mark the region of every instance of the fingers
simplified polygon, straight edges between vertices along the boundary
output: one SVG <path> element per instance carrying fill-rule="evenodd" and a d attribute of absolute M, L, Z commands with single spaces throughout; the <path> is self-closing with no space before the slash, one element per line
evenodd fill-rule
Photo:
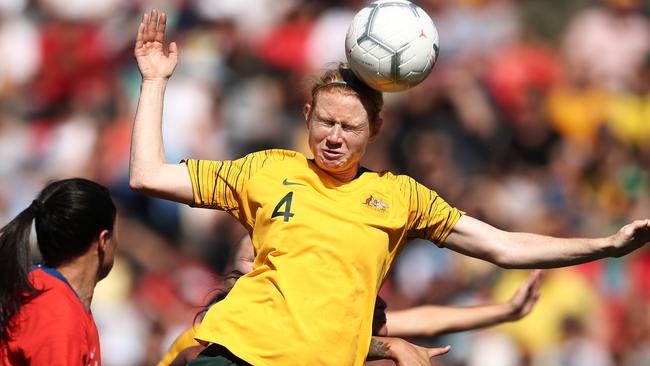
<path fill-rule="evenodd" d="M 537 292 L 541 286 L 541 285 L 546 274 L 546 272 L 547 271 L 538 269 L 539 270 L 535 270 L 535 274 L 534 274 L 536 277 L 534 286 L 534 290 Z"/>
<path fill-rule="evenodd" d="M 446 346 L 441 348 L 427 348 L 427 353 L 429 357 L 430 358 L 442 355 L 448 353 L 452 347 L 449 345 Z"/>
<path fill-rule="evenodd" d="M 157 9 L 153 8 L 151 11 L 151 14 L 149 18 L 149 22 L 147 28 L 146 37 L 146 41 L 151 42 L 152 42 L 156 39 L 156 35 L 158 19 L 158 14 Z"/>
<path fill-rule="evenodd" d="M 544 270 L 536 269 L 530 275 L 526 283 L 523 287 L 526 288 L 526 296 L 532 296 L 538 294 L 545 272 Z"/>
<path fill-rule="evenodd" d="M 624 226 L 620 229 L 619 234 L 623 236 L 624 240 L 639 239 L 638 235 L 645 235 L 650 229 L 650 220 L 646 219 L 641 220 L 636 220 Z"/>
<path fill-rule="evenodd" d="M 523 309 L 521 313 L 521 317 L 528 315 L 532 310 L 535 304 L 540 298 L 540 290 L 543 278 L 545 274 L 545 270 L 541 270 L 537 269 L 539 270 L 535 270 L 531 276 L 533 280 L 532 284 L 528 291 L 527 296 L 527 300 Z"/>
<path fill-rule="evenodd" d="M 539 297 L 539 293 L 545 272 L 544 270 L 537 269 L 531 274 L 527 283 L 527 292 L 526 297 L 530 299 L 533 303 L 537 301 Z"/>
<path fill-rule="evenodd" d="M 529 275 L 528 284 L 534 284 L 540 281 L 543 275 L 544 271 L 539 269 L 536 269 Z"/>
<path fill-rule="evenodd" d="M 538 269 L 533 272 L 532 277 L 532 286 L 531 291 L 534 293 L 538 293 L 544 278 L 546 272 L 543 270 Z"/>
<path fill-rule="evenodd" d="M 136 36 L 135 51 L 143 46 L 144 32 L 145 26 L 144 22 L 145 21 L 141 22 L 138 28 L 137 37 Z"/>
<path fill-rule="evenodd" d="M 143 27 L 142 42 L 145 43 L 149 41 L 147 39 L 149 22 L 149 17 L 147 13 L 144 13 L 142 21 Z"/>
<path fill-rule="evenodd" d="M 166 26 L 167 17 L 165 13 L 163 12 L 160 16 L 159 22 L 156 30 L 155 37 L 155 41 L 159 42 L 164 44 L 164 37 Z"/>
<path fill-rule="evenodd" d="M 644 219 L 642 220 L 636 220 L 632 222 L 632 226 L 636 229 L 642 229 L 650 227 L 650 220 L 648 219 Z"/>
<path fill-rule="evenodd" d="M 540 297 L 540 290 L 545 271 L 541 270 L 534 270 L 529 276 L 525 284 L 522 285 L 513 296 L 510 301 L 512 307 L 509 320 L 517 320 L 529 314 Z"/>
<path fill-rule="evenodd" d="M 167 20 L 167 16 L 164 12 L 159 15 L 157 9 L 153 8 L 150 14 L 144 13 L 141 23 L 138 30 L 138 34 L 136 40 L 136 49 L 141 47 L 148 42 L 159 42 L 164 45 L 164 38 Z"/>
<path fill-rule="evenodd" d="M 539 283 L 541 275 L 541 270 L 536 270 L 531 273 L 526 281 L 517 291 L 513 297 L 516 298 L 519 293 L 523 293 L 524 299 L 529 297 L 533 293 L 536 286 Z"/>
<path fill-rule="evenodd" d="M 175 42 L 171 42 L 169 46 L 169 56 L 175 58 L 177 58 L 178 52 L 177 44 Z"/>

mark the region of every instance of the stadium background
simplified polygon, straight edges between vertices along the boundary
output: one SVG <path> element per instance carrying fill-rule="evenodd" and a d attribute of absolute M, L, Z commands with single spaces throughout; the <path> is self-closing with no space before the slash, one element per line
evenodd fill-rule
<path fill-rule="evenodd" d="M 121 248 L 114 270 L 97 288 L 93 308 L 100 332 L 105 366 L 152 365 L 179 331 L 190 323 L 209 292 L 220 285 L 219 273 L 226 269 L 231 245 L 244 233 L 227 214 L 194 209 L 133 194 L 127 186 L 129 138 L 140 79 L 132 54 L 134 36 L 142 13 L 153 5 L 169 14 L 168 38 L 180 44 L 180 62 L 167 90 L 164 119 L 166 151 L 171 162 L 189 157 L 231 159 L 255 150 L 276 146 L 306 151 L 301 111 L 309 78 L 328 62 L 343 59 L 343 36 L 353 15 L 364 1 L 236 0 L 162 0 L 157 2 L 121 0 L 3 0 L 0 4 L 0 218 L 2 225 L 26 206 L 47 180 L 73 176 L 89 177 L 110 187 L 121 209 Z M 412 91 L 386 96 L 385 131 L 367 154 L 366 166 L 410 174 L 470 214 L 507 229 L 566 236 L 606 236 L 631 219 L 650 216 L 650 5 L 646 1 L 423 0 L 417 3 L 427 9 L 438 26 L 442 53 L 429 79 Z M 520 365 L 640 366 L 650 364 L 650 247 L 623 258 L 549 272 L 539 304 L 528 318 L 516 324 L 442 338 L 417 340 L 423 344 L 453 344 L 451 354 L 435 360 L 437 365 L 499 366 Z M 465 305 L 506 300 L 526 277 L 526 271 L 507 271 L 416 241 L 406 249 L 382 292 L 392 309 L 427 303 Z M 615 8 L 638 4 L 638 9 L 621 15 Z"/>

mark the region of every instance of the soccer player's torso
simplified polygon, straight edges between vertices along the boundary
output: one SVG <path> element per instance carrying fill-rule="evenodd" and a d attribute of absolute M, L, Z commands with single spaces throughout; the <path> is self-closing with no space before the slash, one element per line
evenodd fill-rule
<path fill-rule="evenodd" d="M 217 326 L 211 331 L 202 325 L 198 338 L 219 332 L 225 336 L 210 340 L 224 345 L 232 352 L 254 364 L 323 364 L 359 364 L 363 362 L 369 339 L 375 296 L 405 235 L 408 210 L 391 178 L 375 172 L 365 172 L 353 181 L 343 184 L 332 179 L 298 153 L 294 158 L 269 163 L 252 177 L 240 195 L 240 210 L 251 226 L 256 254 L 253 271 L 240 279 L 225 300 L 213 307 L 205 318 Z M 283 334 L 287 344 L 278 344 L 278 338 L 267 338 L 267 334 Z M 246 339 L 230 334 L 242 329 Z M 337 345 L 323 354 L 323 346 Z"/>

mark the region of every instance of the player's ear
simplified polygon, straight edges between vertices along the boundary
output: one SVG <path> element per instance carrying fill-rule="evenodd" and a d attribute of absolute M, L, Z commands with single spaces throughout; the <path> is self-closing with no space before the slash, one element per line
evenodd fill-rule
<path fill-rule="evenodd" d="M 106 277 L 113 267 L 115 256 L 117 242 L 116 240 L 115 233 L 111 230 L 105 230 L 107 229 L 101 231 L 98 237 L 96 250 L 99 261 L 98 276 L 98 281 Z"/>
<path fill-rule="evenodd" d="M 306 125 L 308 129 L 310 128 L 309 124 L 311 112 L 312 110 L 312 106 L 310 103 L 306 103 L 303 108 L 303 112 Z"/>
<path fill-rule="evenodd" d="M 379 117 L 374 121 L 375 122 L 370 124 L 370 133 L 369 142 L 374 142 L 374 141 L 379 134 L 382 128 L 383 124 L 383 119 Z"/>
<path fill-rule="evenodd" d="M 109 250 L 108 246 L 112 245 L 111 240 L 112 236 L 112 232 L 106 229 L 101 231 L 98 237 L 97 243 L 99 252 L 104 253 L 108 250 Z"/>

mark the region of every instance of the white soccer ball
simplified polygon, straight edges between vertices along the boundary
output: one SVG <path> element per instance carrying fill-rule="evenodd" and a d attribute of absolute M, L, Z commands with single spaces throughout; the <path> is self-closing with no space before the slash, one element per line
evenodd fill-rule
<path fill-rule="evenodd" d="M 384 92 L 402 91 L 417 85 L 427 77 L 436 61 L 439 50 L 439 39 L 437 30 L 431 18 L 418 6 L 406 0 L 380 0 L 368 4 L 356 14 L 347 32 L 345 43 L 346 54 L 349 66 L 358 77 L 372 88 Z"/>

